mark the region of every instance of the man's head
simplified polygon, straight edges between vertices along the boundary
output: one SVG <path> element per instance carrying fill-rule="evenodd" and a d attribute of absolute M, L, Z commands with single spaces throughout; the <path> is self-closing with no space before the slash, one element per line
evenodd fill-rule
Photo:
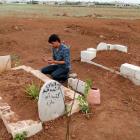
<path fill-rule="evenodd" d="M 53 34 L 49 37 L 48 41 L 51 45 L 52 47 L 57 48 L 60 46 L 61 42 L 61 41 L 58 35 L 54 34 Z"/>

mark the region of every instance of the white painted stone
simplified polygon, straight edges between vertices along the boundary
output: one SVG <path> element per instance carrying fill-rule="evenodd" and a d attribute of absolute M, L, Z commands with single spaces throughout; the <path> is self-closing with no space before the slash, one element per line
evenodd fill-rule
<path fill-rule="evenodd" d="M 51 79 L 44 74 L 40 72 L 42 71 L 36 70 L 28 66 L 22 65 L 14 68 L 11 69 L 13 70 L 17 70 L 22 69 L 26 71 L 27 72 L 31 73 L 32 74 L 44 82 L 46 82 L 46 81 Z"/>
<path fill-rule="evenodd" d="M 135 71 L 135 72 L 140 70 L 140 67 L 130 64 L 126 63 L 122 64 L 121 66 L 127 67 L 125 68 L 132 70 L 130 71 Z"/>
<path fill-rule="evenodd" d="M 31 72 L 32 70 L 35 70 L 33 68 L 29 66 L 25 66 L 25 65 L 22 66 L 21 67 L 23 67 L 24 70 L 26 70 L 27 72 Z M 19 67 L 20 67 L 20 66 Z"/>
<path fill-rule="evenodd" d="M 31 70 L 30 73 L 31 73 L 35 76 L 41 80 L 43 80 L 45 82 L 49 80 L 50 80 L 50 78 L 46 76 L 46 75 L 42 73 L 38 70 Z"/>
<path fill-rule="evenodd" d="M 135 79 L 137 78 L 133 78 L 129 80 L 133 80 L 132 81 L 135 85 L 140 86 L 140 80 Z"/>
<path fill-rule="evenodd" d="M 114 44 L 116 50 L 127 53 L 127 46 L 120 45 L 116 44 Z"/>
<path fill-rule="evenodd" d="M 116 50 L 127 53 L 128 48 L 127 47 L 127 46 L 116 44 L 109 44 L 101 42 L 101 44 L 100 42 L 97 46 L 97 51 L 108 50 Z"/>
<path fill-rule="evenodd" d="M 134 79 L 135 75 L 135 67 L 133 65 L 126 63 L 124 64 L 122 64 L 120 68 L 120 72 L 122 76 L 123 74 L 123 76 L 132 78 L 133 77 Z"/>
<path fill-rule="evenodd" d="M 108 50 L 108 45 L 106 43 L 102 42 L 98 44 L 97 47 L 97 51 Z"/>
<path fill-rule="evenodd" d="M 68 81 L 68 83 L 69 87 L 70 87 L 74 90 L 80 93 L 84 94 L 85 86 L 85 82 L 82 81 L 78 79 L 69 78 Z"/>
<path fill-rule="evenodd" d="M 6 124 L 9 123 L 10 123 L 14 120 L 15 120 L 16 115 L 15 112 L 11 111 L 9 111 L 11 112 L 3 115 L 2 114 L 2 118 Z"/>
<path fill-rule="evenodd" d="M 70 73 L 69 76 L 69 78 L 76 78 L 77 77 L 77 73 Z"/>
<path fill-rule="evenodd" d="M 121 75 L 122 75 L 127 78 L 131 80 L 135 85 L 140 85 L 140 67 L 130 64 L 124 63 L 126 64 L 122 64 L 120 68 L 120 71 Z"/>
<path fill-rule="evenodd" d="M 135 74 L 135 78 L 138 80 L 140 80 L 140 66 L 139 69 L 136 70 Z"/>
<path fill-rule="evenodd" d="M 115 45 L 111 44 L 107 44 L 108 48 L 108 50 L 116 50 L 116 49 Z"/>
<path fill-rule="evenodd" d="M 3 115 L 8 114 L 10 111 L 10 106 L 0 106 L 0 116 Z"/>
<path fill-rule="evenodd" d="M 85 51 L 81 51 L 81 59 L 84 60 L 88 61 L 94 59 L 96 56 L 96 52 L 95 52 L 84 50 Z"/>
<path fill-rule="evenodd" d="M 2 97 L 0 100 L 0 119 L 7 108 L 8 110 L 10 107 L 8 104 L 3 102 Z"/>
<path fill-rule="evenodd" d="M 0 103 L 0 116 L 4 115 L 10 112 L 10 107 L 7 103 L 1 102 Z"/>
<path fill-rule="evenodd" d="M 57 82 L 53 80 L 50 80 L 45 83 L 41 89 L 39 97 L 38 105 L 39 115 L 40 118 L 42 122 L 52 120 L 64 114 L 65 110 L 64 97 L 64 91 L 62 89 L 61 85 Z"/>
<path fill-rule="evenodd" d="M 42 130 L 42 123 L 40 122 L 29 120 L 25 120 L 27 121 L 19 121 L 16 123 L 12 123 L 8 124 L 9 129 L 11 134 L 12 134 L 13 138 L 17 135 L 15 134 L 19 134 L 20 132 L 20 134 L 24 132 L 28 133 L 27 134 L 27 137 L 33 136 L 34 135 L 40 131 Z"/>
<path fill-rule="evenodd" d="M 4 71 L 12 69 L 11 68 L 11 59 L 10 55 L 5 55 L 7 56 L 0 56 L 0 73 Z"/>
<path fill-rule="evenodd" d="M 93 60 L 96 56 L 97 50 L 94 48 L 87 48 L 88 53 L 89 52 L 92 52 L 94 57 Z"/>
<path fill-rule="evenodd" d="M 10 112 L 1 116 L 2 119 L 6 128 L 8 129 L 6 130 L 10 133 L 11 132 L 9 127 L 8 126 L 9 123 L 11 123 L 11 117 L 15 117 L 15 112 L 11 111 Z"/>
<path fill-rule="evenodd" d="M 96 49 L 94 48 L 87 48 L 87 51 L 94 52 L 96 52 Z"/>

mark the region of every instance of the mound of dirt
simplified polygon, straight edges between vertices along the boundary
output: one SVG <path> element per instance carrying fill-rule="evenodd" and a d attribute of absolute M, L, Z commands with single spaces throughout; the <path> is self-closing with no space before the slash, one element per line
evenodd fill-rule
<path fill-rule="evenodd" d="M 6 102 L 11 106 L 11 110 L 12 110 L 18 114 L 20 118 L 18 119 L 24 120 L 26 119 L 39 120 L 38 115 L 37 101 L 33 100 L 29 97 L 25 91 L 26 87 L 30 84 L 34 83 L 35 85 L 39 86 L 39 87 L 43 85 L 43 84 L 40 80 L 36 78 L 32 75 L 31 74 L 26 72 L 22 70 L 17 70 L 19 71 L 8 71 L 1 74 L 0 75 L 1 78 L 0 83 L 0 95 L 3 99 Z"/>
<path fill-rule="evenodd" d="M 140 60 L 133 55 L 129 53 L 125 53 L 117 51 L 111 50 L 113 51 L 101 51 L 97 52 L 97 56 L 96 58 L 91 61 L 93 61 L 99 64 L 106 66 L 115 70 L 119 70 L 118 71 L 120 70 L 120 66 L 125 63 L 129 63 L 131 64 L 138 65 L 139 67 L 140 63 Z"/>

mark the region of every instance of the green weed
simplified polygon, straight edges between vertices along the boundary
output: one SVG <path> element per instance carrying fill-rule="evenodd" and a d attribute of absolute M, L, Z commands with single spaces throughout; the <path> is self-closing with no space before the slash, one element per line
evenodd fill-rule
<path fill-rule="evenodd" d="M 27 135 L 27 133 L 25 132 L 21 133 L 19 133 L 15 135 L 14 140 L 25 140 Z"/>
<path fill-rule="evenodd" d="M 33 82 L 32 83 L 28 85 L 25 87 L 25 91 L 29 97 L 31 97 L 33 99 L 38 100 L 39 96 L 40 88 L 40 86 L 35 85 Z"/>
<path fill-rule="evenodd" d="M 88 92 L 91 87 L 92 87 L 92 83 L 94 83 L 90 80 L 87 80 L 85 86 L 84 95 L 81 96 L 80 94 L 77 99 L 79 102 L 79 106 L 82 112 L 86 114 L 90 112 L 89 105 L 87 99 Z"/>

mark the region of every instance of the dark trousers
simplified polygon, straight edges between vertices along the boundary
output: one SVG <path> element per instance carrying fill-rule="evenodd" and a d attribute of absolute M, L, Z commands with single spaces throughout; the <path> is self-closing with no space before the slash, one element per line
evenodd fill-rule
<path fill-rule="evenodd" d="M 63 80 L 67 80 L 68 78 L 69 68 L 64 68 L 57 65 L 51 65 L 47 66 L 41 69 L 41 72 L 45 74 L 50 74 L 54 80 L 60 81 Z"/>

